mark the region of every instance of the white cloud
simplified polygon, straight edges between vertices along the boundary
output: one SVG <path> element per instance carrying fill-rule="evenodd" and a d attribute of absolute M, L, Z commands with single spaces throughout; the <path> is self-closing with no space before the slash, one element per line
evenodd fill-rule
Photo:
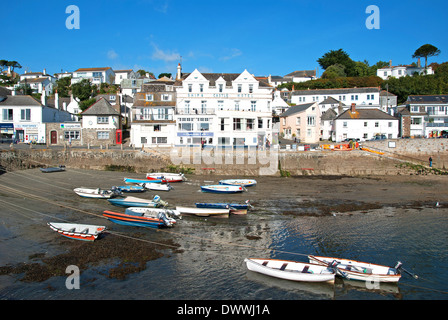
<path fill-rule="evenodd" d="M 235 58 L 242 55 L 242 51 L 236 48 L 231 48 L 233 49 L 227 49 L 228 53 L 227 55 L 220 58 L 220 60 L 225 61 Z"/>
<path fill-rule="evenodd" d="M 112 49 L 113 50 L 109 50 L 107 53 L 108 60 L 109 59 L 114 60 L 118 58 L 119 55 Z"/>
<path fill-rule="evenodd" d="M 166 62 L 170 62 L 175 61 L 180 59 L 180 54 L 176 52 L 166 51 L 159 49 L 157 45 L 153 44 L 152 44 L 154 48 L 154 51 L 152 55 L 152 59 L 157 60 L 162 60 Z"/>

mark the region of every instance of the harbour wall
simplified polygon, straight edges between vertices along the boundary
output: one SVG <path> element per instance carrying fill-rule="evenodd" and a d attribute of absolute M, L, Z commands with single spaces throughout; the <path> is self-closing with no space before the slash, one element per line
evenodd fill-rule
<path fill-rule="evenodd" d="M 281 175 L 345 175 L 349 176 L 380 175 L 415 174 L 422 173 L 421 168 L 428 167 L 428 159 L 431 155 L 433 162 L 433 167 L 444 171 L 448 166 L 448 139 L 402 139 L 398 140 L 370 141 L 361 145 L 384 154 L 360 150 L 344 151 L 318 150 L 307 151 L 279 150 L 274 149 L 262 151 L 242 149 L 180 148 L 162 148 L 138 150 L 65 148 L 66 149 L 40 149 L 36 148 L 22 149 L 5 149 L 0 152 L 0 170 L 9 171 L 37 167 L 64 165 L 68 168 L 103 170 L 115 170 L 141 173 L 163 171 L 181 171 L 194 174 L 210 174 L 240 176 Z"/>

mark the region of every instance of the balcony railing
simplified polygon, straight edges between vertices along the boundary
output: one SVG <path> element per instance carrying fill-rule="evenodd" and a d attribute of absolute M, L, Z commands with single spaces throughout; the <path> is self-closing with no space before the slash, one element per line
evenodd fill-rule
<path fill-rule="evenodd" d="M 136 114 L 138 115 L 134 115 L 133 120 L 136 121 L 160 121 L 164 120 L 173 121 L 173 115 L 171 114 L 164 114 L 160 115 L 156 114 L 152 115 L 153 114 L 146 115 L 140 114 Z"/>
<path fill-rule="evenodd" d="M 175 110 L 176 114 L 181 115 L 212 115 L 216 114 L 216 110 L 213 108 L 180 108 Z"/>

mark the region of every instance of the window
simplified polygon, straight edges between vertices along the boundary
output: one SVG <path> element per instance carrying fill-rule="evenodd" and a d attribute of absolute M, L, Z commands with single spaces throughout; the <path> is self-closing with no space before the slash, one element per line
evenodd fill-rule
<path fill-rule="evenodd" d="M 239 118 L 234 118 L 233 121 L 233 130 L 236 131 L 240 131 L 241 129 L 241 119 Z"/>
<path fill-rule="evenodd" d="M 193 131 L 193 123 L 179 123 L 178 125 L 179 131 Z"/>
<path fill-rule="evenodd" d="M 238 91 L 236 92 L 241 93 L 242 91 L 242 85 L 240 84 L 238 84 L 238 90 L 237 88 Z"/>
<path fill-rule="evenodd" d="M 155 132 L 161 131 L 161 125 L 154 125 L 153 129 L 154 129 Z"/>
<path fill-rule="evenodd" d="M 263 128 L 263 120 L 262 119 L 258 119 L 258 128 L 261 129 Z"/>
<path fill-rule="evenodd" d="M 192 84 L 188 84 L 188 92 L 192 92 Z"/>
<path fill-rule="evenodd" d="M 13 109 L 3 109 L 3 120 L 6 121 L 12 121 L 13 119 Z"/>
<path fill-rule="evenodd" d="M 114 95 L 110 95 L 109 98 L 110 101 L 116 101 L 116 96 Z"/>
<path fill-rule="evenodd" d="M 343 124 L 343 128 L 347 128 L 348 125 L 346 121 L 344 121 Z"/>
<path fill-rule="evenodd" d="M 375 122 L 375 127 L 379 127 L 379 122 Z"/>
<path fill-rule="evenodd" d="M 222 131 L 226 130 L 225 129 L 225 119 L 223 118 L 221 118 L 220 129 Z"/>
<path fill-rule="evenodd" d="M 98 116 L 97 119 L 97 124 L 108 124 L 109 122 L 109 117 L 105 116 L 107 117 L 102 117 Z"/>
<path fill-rule="evenodd" d="M 64 140 L 68 141 L 71 140 L 79 140 L 80 138 L 80 131 L 65 131 L 64 134 Z"/>
<path fill-rule="evenodd" d="M 210 129 L 210 125 L 211 124 L 207 123 L 201 122 L 203 123 L 199 123 L 198 126 L 198 130 L 201 131 L 209 131 Z"/>
<path fill-rule="evenodd" d="M 388 122 L 388 126 L 390 129 L 393 125 L 393 123 L 392 122 Z"/>
<path fill-rule="evenodd" d="M 153 95 L 151 94 L 146 94 L 146 98 L 145 96 L 146 101 L 153 101 Z"/>
<path fill-rule="evenodd" d="M 254 112 L 256 111 L 256 101 L 251 101 L 251 111 Z"/>
<path fill-rule="evenodd" d="M 98 140 L 105 140 L 109 139 L 109 131 L 99 131 L 98 130 L 97 135 Z"/>
<path fill-rule="evenodd" d="M 31 109 L 22 109 L 21 112 L 21 120 L 24 121 L 30 121 L 30 119 Z"/>
<path fill-rule="evenodd" d="M 364 127 L 367 127 L 368 126 L 368 122 L 364 122 Z"/>
<path fill-rule="evenodd" d="M 302 118 L 298 117 L 296 119 L 296 125 L 300 125 L 301 119 Z"/>
<path fill-rule="evenodd" d="M 239 111 L 239 101 L 235 101 L 235 111 Z"/>
<path fill-rule="evenodd" d="M 411 124 L 417 125 L 421 125 L 422 121 L 422 119 L 417 117 L 411 117 Z"/>
<path fill-rule="evenodd" d="M 248 131 L 254 130 L 254 119 L 247 119 L 246 122 L 247 127 L 246 130 L 250 130 Z"/>
<path fill-rule="evenodd" d="M 200 92 L 203 92 L 204 85 L 202 84 L 200 84 Z"/>
<path fill-rule="evenodd" d="M 411 106 L 411 112 L 419 112 L 419 107 L 417 106 Z"/>
<path fill-rule="evenodd" d="M 163 94 L 162 97 L 162 101 L 171 101 L 171 95 L 169 94 Z"/>
<path fill-rule="evenodd" d="M 224 108 L 224 101 L 218 101 L 218 108 L 219 110 L 223 110 Z"/>
<path fill-rule="evenodd" d="M 190 110 L 190 101 L 185 101 L 185 113 L 188 114 L 189 114 Z"/>
<path fill-rule="evenodd" d="M 152 144 L 166 144 L 167 142 L 167 137 L 152 137 Z"/>
<path fill-rule="evenodd" d="M 223 84 L 219 84 L 219 92 L 222 93 L 223 91 Z"/>
<path fill-rule="evenodd" d="M 249 93 L 253 93 L 253 84 L 249 84 Z"/>
<path fill-rule="evenodd" d="M 201 112 L 202 114 L 206 114 L 207 108 L 207 101 L 201 101 Z"/>
<path fill-rule="evenodd" d="M 315 117 L 313 116 L 308 116 L 307 119 L 307 125 L 310 126 L 315 126 Z"/>

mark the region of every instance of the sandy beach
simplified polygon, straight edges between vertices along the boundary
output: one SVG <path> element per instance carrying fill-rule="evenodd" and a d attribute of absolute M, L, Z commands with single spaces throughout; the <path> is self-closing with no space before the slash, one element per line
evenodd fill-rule
<path fill-rule="evenodd" d="M 44 174 L 37 169 L 21 170 L 0 175 L 0 209 L 2 220 L 0 224 L 0 286 L 6 286 L 13 279 L 18 279 L 22 282 L 40 282 L 56 276 L 64 276 L 66 265 L 75 264 L 86 268 L 116 261 L 105 272 L 109 278 L 125 279 L 129 274 L 144 271 L 146 262 L 165 256 L 184 253 L 188 240 L 178 235 L 184 233 L 194 236 L 195 229 L 198 225 L 218 223 L 211 218 L 185 217 L 181 222 L 186 226 L 165 231 L 153 231 L 116 225 L 102 217 L 102 210 L 113 210 L 123 212 L 123 208 L 115 207 L 103 200 L 81 198 L 73 192 L 74 188 L 82 186 L 107 188 L 124 184 L 123 177 L 142 178 L 142 174 L 107 171 L 92 171 L 68 168 L 66 172 Z M 241 245 L 251 245 L 254 240 L 264 236 L 260 233 L 254 237 L 249 226 L 267 215 L 292 216 L 314 216 L 362 214 L 370 210 L 385 207 L 416 208 L 436 206 L 448 207 L 448 180 L 443 176 L 321 177 L 257 177 L 258 185 L 241 194 L 221 195 L 200 192 L 200 185 L 215 184 L 224 177 L 187 175 L 188 181 L 174 184 L 174 189 L 168 192 L 147 192 L 135 195 L 150 200 L 156 193 L 172 207 L 179 205 L 193 207 L 195 202 L 214 202 L 229 201 L 242 202 L 249 199 L 254 207 L 246 217 L 231 217 L 227 219 L 246 226 L 248 233 L 240 240 Z M 106 225 L 110 231 L 93 246 L 89 243 L 67 239 L 50 230 L 46 223 L 51 221 L 85 223 Z"/>

